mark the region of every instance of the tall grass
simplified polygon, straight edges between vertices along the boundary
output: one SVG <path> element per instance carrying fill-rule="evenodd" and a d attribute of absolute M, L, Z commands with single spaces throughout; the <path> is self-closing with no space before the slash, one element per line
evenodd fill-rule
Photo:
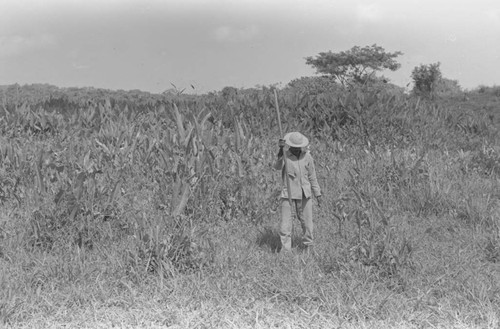
<path fill-rule="evenodd" d="M 498 327 L 500 303 L 500 241 L 499 202 L 500 146 L 494 118 L 471 111 L 466 103 L 431 102 L 376 90 L 339 91 L 302 97 L 282 91 L 279 99 L 288 130 L 300 129 L 309 137 L 324 196 L 323 207 L 315 207 L 316 245 L 311 252 L 277 253 L 279 242 L 277 233 L 279 174 L 272 171 L 278 134 L 272 94 L 268 91 L 231 95 L 231 99 L 210 96 L 202 101 L 171 100 L 142 113 L 103 102 L 63 115 L 26 104 L 0 118 L 0 323 L 14 327 L 236 327 L 240 328 L 297 327 L 393 328 L 442 327 Z M 294 246 L 300 237 L 297 227 L 294 233 Z"/>

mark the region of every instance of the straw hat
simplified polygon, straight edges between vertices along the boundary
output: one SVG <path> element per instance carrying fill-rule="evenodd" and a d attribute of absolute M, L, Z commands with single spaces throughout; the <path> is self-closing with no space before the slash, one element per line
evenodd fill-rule
<path fill-rule="evenodd" d="M 287 133 L 284 137 L 285 142 L 288 146 L 293 147 L 299 148 L 306 147 L 309 143 L 308 138 L 299 132 L 290 132 L 292 133 Z"/>

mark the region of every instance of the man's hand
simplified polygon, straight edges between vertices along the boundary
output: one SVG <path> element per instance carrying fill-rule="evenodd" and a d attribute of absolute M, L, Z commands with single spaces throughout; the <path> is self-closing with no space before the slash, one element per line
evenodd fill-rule
<path fill-rule="evenodd" d="M 283 139 L 279 139 L 279 143 L 278 144 L 279 148 L 278 157 L 279 158 L 283 156 L 283 149 L 285 145 L 285 140 Z"/>
<path fill-rule="evenodd" d="M 318 206 L 319 207 L 323 206 L 322 205 L 322 196 L 320 195 L 321 196 L 317 196 L 316 199 Z"/>

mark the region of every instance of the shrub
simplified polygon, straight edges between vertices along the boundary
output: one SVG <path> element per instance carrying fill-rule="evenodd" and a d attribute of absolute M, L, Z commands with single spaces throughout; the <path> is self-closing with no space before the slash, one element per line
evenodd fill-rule
<path fill-rule="evenodd" d="M 414 68 L 411 74 L 414 84 L 413 92 L 418 95 L 422 95 L 426 96 L 433 97 L 437 87 L 437 84 L 441 78 L 442 75 L 439 67 L 441 63 L 437 63 L 425 65 L 423 64 Z"/>

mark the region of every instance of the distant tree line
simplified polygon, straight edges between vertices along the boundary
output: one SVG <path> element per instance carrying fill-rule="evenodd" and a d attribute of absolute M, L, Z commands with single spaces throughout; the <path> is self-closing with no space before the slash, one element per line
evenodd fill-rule
<path fill-rule="evenodd" d="M 127 108 L 131 110 L 145 111 L 167 102 L 195 102 L 202 101 L 213 107 L 230 107 L 234 100 L 243 95 L 255 95 L 262 99 L 266 98 L 270 88 L 276 88 L 276 86 L 239 89 L 228 86 L 220 90 L 201 95 L 183 94 L 184 89 L 179 90 L 176 86 L 160 94 L 155 94 L 138 90 L 110 90 L 90 87 L 80 88 L 61 88 L 48 84 L 36 84 L 24 85 L 14 84 L 0 87 L 1 106 L 0 112 L 13 110 L 25 103 L 37 107 L 41 107 L 49 111 L 66 112 L 71 111 L 105 102 L 109 102 L 114 107 Z M 390 83 L 388 78 L 376 75 L 381 71 L 388 70 L 393 71 L 397 70 L 402 66 L 396 59 L 404 53 L 399 51 L 391 52 L 386 51 L 383 47 L 374 44 L 366 47 L 355 46 L 348 50 L 337 52 L 327 51 L 305 58 L 305 63 L 316 69 L 317 76 L 303 77 L 292 80 L 282 89 L 283 93 L 299 99 L 299 103 L 310 104 L 311 97 L 316 98 L 355 88 L 361 88 L 366 91 L 380 90 L 402 92 L 402 88 Z M 461 89 L 457 81 L 443 78 L 439 62 L 431 64 L 422 64 L 414 68 L 411 74 L 413 85 L 412 94 L 432 98 L 438 94 L 447 94 L 460 93 Z"/>

